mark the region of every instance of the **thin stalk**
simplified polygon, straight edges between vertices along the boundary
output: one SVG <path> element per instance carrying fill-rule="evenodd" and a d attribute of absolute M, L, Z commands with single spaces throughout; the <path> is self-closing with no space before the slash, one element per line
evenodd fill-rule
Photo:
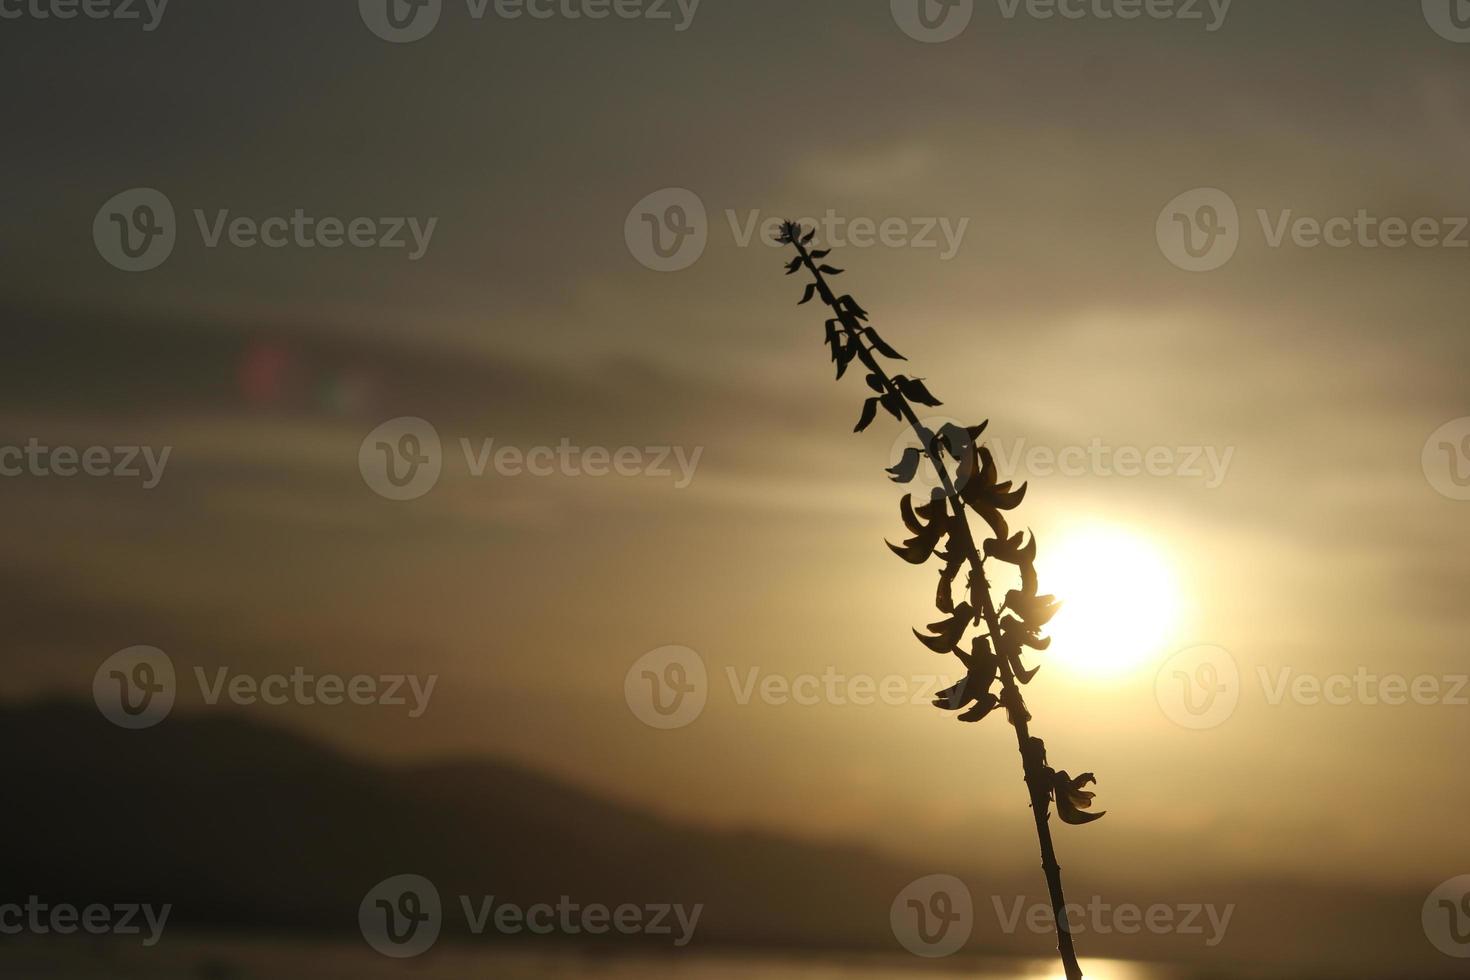
<path fill-rule="evenodd" d="M 821 300 L 832 310 L 856 348 L 859 360 L 879 381 L 921 443 L 921 451 L 931 462 L 955 517 L 955 543 L 962 548 L 972 576 L 979 582 L 980 614 L 993 638 L 1001 635 L 999 618 L 985 573 L 984 560 L 969 526 L 966 508 L 942 455 L 929 438 L 908 402 L 866 346 L 862 328 L 855 315 L 841 305 L 799 237 L 791 241 L 814 280 Z M 1001 701 L 1015 732 L 1033 812 L 1042 862 L 1057 930 L 1058 948 L 1067 980 L 1082 980 L 1083 976 L 1077 958 L 1068 920 L 1061 876 L 1050 829 L 1050 798 L 1043 759 L 1031 746 L 1028 712 L 1008 658 L 999 657 L 999 674 L 1002 685 Z M 955 654 L 968 669 L 968 659 L 956 649 Z"/>

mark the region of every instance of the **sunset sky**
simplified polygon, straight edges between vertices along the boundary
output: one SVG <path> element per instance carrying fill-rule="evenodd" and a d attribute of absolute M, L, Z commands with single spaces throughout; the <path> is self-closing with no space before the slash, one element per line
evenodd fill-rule
<path fill-rule="evenodd" d="M 183 676 L 177 711 L 238 710 L 373 757 L 499 756 L 669 815 L 877 846 L 934 864 L 1033 870 L 1036 862 L 1013 737 L 998 716 L 972 728 L 922 704 L 740 704 L 749 676 L 897 677 L 922 696 L 955 670 L 908 633 L 930 619 L 934 579 L 887 554 L 903 531 L 886 467 L 901 430 L 889 419 L 851 436 L 865 390 L 860 375 L 833 385 L 818 305 L 804 306 L 781 249 L 743 233 L 752 220 L 825 216 L 935 228 L 936 248 L 839 245 L 829 261 L 953 417 L 988 430 L 1032 488 L 1014 523 L 1038 535 L 1043 592 L 1067 582 L 1107 592 L 1058 643 L 1026 695 L 1055 766 L 1098 773 L 1106 821 L 1062 842 L 1070 875 L 1253 875 L 1428 890 L 1466 867 L 1467 659 L 1470 504 L 1439 491 L 1422 457 L 1431 433 L 1466 415 L 1470 230 L 1449 247 L 1271 246 L 1284 211 L 1294 218 L 1470 216 L 1470 47 L 1438 36 L 1415 3 L 1236 0 L 1223 23 L 1012 18 L 982 1 L 962 36 L 932 45 L 905 36 L 885 2 L 704 0 L 684 31 L 678 20 L 472 20 L 458 3 L 423 41 L 392 45 L 370 34 L 351 4 L 260 3 L 171 7 L 158 31 L 117 23 L 14 22 L 0 29 L 10 93 L 2 109 L 6 338 L 0 364 L 0 444 L 173 447 L 157 488 L 124 478 L 5 478 L 4 696 L 87 698 L 102 660 L 140 643 L 166 650 Z M 192 673 L 224 666 L 236 671 L 439 675 L 429 709 L 205 706 Z M 438 218 L 426 250 L 208 247 L 192 213 Z M 693 473 L 631 476 L 472 475 L 459 441 L 503 447 L 678 447 Z M 179 212 L 177 248 L 160 269 L 129 275 L 99 258 L 91 227 L 105 200 L 135 186 L 160 189 Z M 709 670 L 708 708 L 691 726 L 664 732 L 643 724 L 624 700 L 624 676 L 642 655 L 670 644 L 696 650 Z M 430 493 L 403 503 L 376 495 L 358 470 L 359 446 L 378 425 L 406 415 L 430 420 L 443 440 L 443 475 Z M 1228 650 L 1240 670 L 1239 708 L 1217 727 L 1188 731 L 1160 708 L 1155 677 L 1176 652 L 1207 644 Z M 1195 188 L 1219 188 L 1239 207 L 1239 251 L 1216 271 L 1187 273 L 1165 256 L 1155 229 L 1166 204 Z M 687 270 L 652 272 L 624 236 L 631 209 L 667 187 L 691 190 L 706 208 L 708 248 Z M 1271 703 L 1282 678 L 1359 674 L 1438 678 L 1460 704 Z M 1163 475 L 1029 473 L 1027 451 L 1164 447 Z"/>

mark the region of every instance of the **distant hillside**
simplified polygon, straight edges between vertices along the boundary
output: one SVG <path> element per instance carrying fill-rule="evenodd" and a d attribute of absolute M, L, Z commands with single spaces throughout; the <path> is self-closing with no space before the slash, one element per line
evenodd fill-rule
<path fill-rule="evenodd" d="M 376 766 L 335 754 L 305 739 L 228 715 L 175 716 L 152 730 L 129 732 L 114 728 L 88 704 L 0 708 L 0 764 L 11 789 L 0 812 L 0 889 L 7 895 L 41 894 L 55 901 L 150 901 L 175 905 L 171 927 L 354 931 L 358 904 L 372 885 L 393 874 L 416 873 L 433 880 L 448 903 L 459 893 L 530 904 L 569 896 L 580 903 L 704 903 L 698 941 L 825 946 L 893 946 L 887 917 L 892 898 L 909 880 L 934 869 L 907 868 L 856 849 L 816 846 L 764 836 L 716 832 L 668 823 L 513 767 L 489 761 L 402 769 Z"/>
<path fill-rule="evenodd" d="M 0 902 L 37 894 L 51 901 L 172 903 L 169 930 L 331 934 L 357 939 L 357 906 L 369 889 L 392 874 L 424 874 L 450 906 L 463 894 L 529 905 L 568 896 L 578 903 L 704 905 L 693 945 L 898 951 L 887 918 L 896 893 L 916 877 L 940 871 L 959 874 L 971 884 L 977 909 L 971 952 L 1047 956 L 1050 936 L 998 929 L 990 895 L 1042 897 L 1032 883 L 1003 881 L 963 867 L 914 867 L 858 848 L 810 844 L 755 834 L 722 832 L 665 821 L 518 768 L 490 761 L 401 767 L 378 766 L 335 753 L 305 738 L 227 714 L 175 715 L 156 728 L 132 733 L 111 726 L 89 704 L 0 705 L 0 767 L 8 786 L 0 811 Z M 1176 868 L 1168 888 L 1114 882 L 1110 902 L 1209 901 L 1236 906 L 1226 940 L 1214 948 L 1192 935 L 1090 934 L 1083 945 L 1089 955 L 1176 960 L 1234 976 L 1432 977 L 1456 975 L 1453 963 L 1430 948 L 1418 924 L 1423 892 L 1386 892 L 1283 881 L 1206 882 Z M 453 934 L 463 916 L 449 914 L 444 928 Z"/>

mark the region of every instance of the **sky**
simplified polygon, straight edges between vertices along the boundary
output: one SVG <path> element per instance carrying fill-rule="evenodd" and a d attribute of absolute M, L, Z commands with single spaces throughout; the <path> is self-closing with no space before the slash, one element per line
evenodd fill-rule
<path fill-rule="evenodd" d="M 496 755 L 687 820 L 868 844 L 942 863 L 961 850 L 983 864 L 1033 866 L 1014 741 L 998 717 L 971 729 L 922 702 L 954 669 L 908 633 L 928 620 L 934 577 L 891 559 L 899 492 L 883 472 L 904 434 L 888 420 L 854 437 L 863 381 L 832 382 L 821 322 L 760 222 L 813 217 L 850 290 L 956 419 L 979 422 L 1031 487 L 1017 524 L 1037 533 L 1042 575 L 1108 592 L 1100 613 L 1046 655 L 1027 696 L 1054 766 L 1097 773 L 1109 818 L 1062 842 L 1069 867 L 1091 877 L 1169 868 L 1428 889 L 1467 870 L 1462 825 L 1470 781 L 1457 750 L 1470 734 L 1463 590 L 1470 564 L 1465 399 L 1470 120 L 1470 47 L 1438 33 L 1418 4 L 1236 0 L 1222 19 L 1059 17 L 979 1 L 964 32 L 936 44 L 913 38 L 886 2 L 708 0 L 662 19 L 481 18 L 451 1 L 431 34 L 407 44 L 376 37 L 351 4 L 169 5 L 157 23 L 22 18 L 0 25 L 5 147 L 0 445 L 169 449 L 159 477 L 5 475 L 4 696 L 86 698 L 105 659 L 138 644 L 165 650 L 179 672 L 178 711 L 239 711 L 380 759 Z M 209 705 L 194 672 L 437 676 L 426 711 L 391 705 Z M 624 681 L 642 656 L 670 645 L 695 651 L 708 674 L 705 710 L 684 728 L 650 728 L 630 706 Z M 155 188 L 177 213 L 174 250 L 149 272 L 117 269 L 93 236 L 116 194 Z M 389 500 L 366 474 L 380 425 L 423 418 L 440 438 L 438 483 L 414 500 Z M 1209 647 L 1238 671 L 1229 716 L 1194 730 L 1161 693 Z M 752 679 L 835 675 L 897 682 L 894 704 L 743 696 Z M 269 222 L 268 218 L 371 219 L 363 238 L 405 247 L 240 247 Z M 1365 675 L 1433 679 L 1437 703 L 1392 705 L 1353 689 L 1335 705 L 1281 686 Z M 641 230 L 689 201 L 701 252 L 662 272 Z M 1225 246 L 1198 272 L 1170 230 L 1225 200 Z M 1387 247 L 1382 219 L 1423 220 L 1425 242 Z M 513 460 L 539 446 L 577 460 L 541 477 Z M 1341 246 L 1321 244 L 1301 219 L 1338 222 Z M 1157 449 L 1155 471 L 1128 476 L 1128 451 Z M 626 446 L 627 474 L 590 475 Z"/>

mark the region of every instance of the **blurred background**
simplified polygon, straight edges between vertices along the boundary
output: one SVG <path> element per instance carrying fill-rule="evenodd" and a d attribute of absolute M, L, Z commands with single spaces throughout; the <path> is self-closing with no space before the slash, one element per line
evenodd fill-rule
<path fill-rule="evenodd" d="M 882 332 L 945 404 L 934 417 L 983 421 L 1005 476 L 1031 484 L 1013 525 L 1035 531 L 1043 589 L 1068 602 L 1027 697 L 1054 767 L 1097 772 L 1102 822 L 1055 831 L 1088 976 L 1108 980 L 1196 977 L 1459 977 L 1470 954 L 1465 581 L 1470 570 L 1470 404 L 1466 404 L 1470 3 L 1365 1 L 623 0 L 103 3 L 0 1 L 1 167 L 0 501 L 5 520 L 0 746 L 9 779 L 0 818 L 0 964 L 23 977 L 883 976 L 1059 977 L 1034 836 L 1013 735 L 998 715 L 972 728 L 927 704 L 958 673 L 910 635 L 928 619 L 935 579 L 886 555 L 903 533 L 887 468 L 909 438 L 887 417 L 855 437 L 862 380 L 832 384 L 819 304 L 804 306 L 771 222 L 804 218 Z M 629 929 L 514 928 L 480 912 L 562 902 L 646 910 Z M 968 918 L 938 947 L 900 927 L 912 889 L 946 892 Z M 382 908 L 443 930 L 421 951 L 372 933 Z M 401 903 L 403 874 L 437 891 L 438 915 Z"/>

